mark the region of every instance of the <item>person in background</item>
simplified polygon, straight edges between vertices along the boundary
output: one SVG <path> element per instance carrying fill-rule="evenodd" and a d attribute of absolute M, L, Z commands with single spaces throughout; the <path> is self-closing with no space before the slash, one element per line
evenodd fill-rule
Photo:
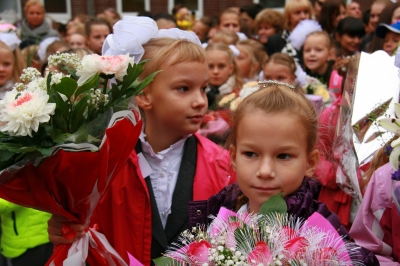
<path fill-rule="evenodd" d="M 50 26 L 45 19 L 45 10 L 43 5 L 40 0 L 28 0 L 24 7 L 24 13 L 26 18 L 22 20 L 21 26 L 21 30 L 20 34 L 21 36 L 21 40 L 20 49 L 32 44 L 36 44 L 40 43 L 44 39 L 50 37 L 59 37 L 59 33 Z"/>
<path fill-rule="evenodd" d="M 279 12 L 272 9 L 264 9 L 258 13 L 255 19 L 255 28 L 258 40 L 260 42 L 264 45 L 268 42 L 268 38 L 272 35 L 282 33 L 284 26 L 284 21 L 282 13 Z"/>
<path fill-rule="evenodd" d="M 250 4 L 248 5 L 242 6 L 240 9 L 240 18 L 242 25 L 245 24 L 250 30 L 252 34 L 254 37 L 257 33 L 255 29 L 255 19 L 257 15 L 263 8 L 263 6 L 259 4 Z"/>
<path fill-rule="evenodd" d="M 207 16 L 203 16 L 200 20 L 195 21 L 192 31 L 195 33 L 202 43 L 206 43 L 208 40 L 208 34 L 213 25 L 213 21 L 211 17 Z"/>
<path fill-rule="evenodd" d="M 243 84 L 242 79 L 240 75 L 239 69 L 235 61 L 233 53 L 229 46 L 223 43 L 212 43 L 207 46 L 206 50 L 208 61 L 208 66 L 209 88 L 207 92 L 208 106 L 213 108 L 216 102 L 223 96 L 239 90 L 241 89 Z"/>
<path fill-rule="evenodd" d="M 376 29 L 376 35 L 384 40 L 383 46 L 383 50 L 389 54 L 390 56 L 394 55 L 395 50 L 397 49 L 399 44 L 400 38 L 400 21 L 397 21 L 391 25 L 385 24 L 380 24 Z"/>
<path fill-rule="evenodd" d="M 70 48 L 87 48 L 86 43 L 86 39 L 85 35 L 83 35 L 79 33 L 75 33 L 70 36 L 68 44 L 72 47 Z"/>
<path fill-rule="evenodd" d="M 99 55 L 103 54 L 102 53 L 102 47 L 105 40 L 107 36 L 111 33 L 112 33 L 112 28 L 109 23 L 105 20 L 96 18 L 93 18 L 87 22 L 85 26 L 86 36 L 86 43 L 87 47 L 95 53 Z"/>
<path fill-rule="evenodd" d="M 323 3 L 327 0 L 311 0 L 313 13 L 313 17 L 317 22 L 320 18 L 320 14 L 322 7 Z"/>
<path fill-rule="evenodd" d="M 375 0 L 372 4 L 370 9 L 370 13 L 369 24 L 371 29 L 371 33 L 363 38 L 361 47 L 362 51 L 367 51 L 365 52 L 371 53 L 377 50 L 382 50 L 383 41 L 375 35 L 375 31 L 378 24 L 382 23 L 391 24 L 391 18 L 392 16 L 394 3 L 389 0 Z"/>
<path fill-rule="evenodd" d="M 339 23 L 346 15 L 346 8 L 342 0 L 328 0 L 323 3 L 321 11 L 319 21 L 318 21 L 321 26 L 323 30 L 327 32 L 331 38 L 334 38 L 334 33 Z"/>
<path fill-rule="evenodd" d="M 155 14 L 153 19 L 156 21 L 158 29 L 162 29 L 179 28 L 175 19 L 171 14 L 167 13 L 159 13 Z"/>
<path fill-rule="evenodd" d="M 339 52 L 340 57 L 344 58 L 348 58 L 360 52 L 361 41 L 365 34 L 364 26 L 361 20 L 353 17 L 347 17 L 342 20 L 339 23 L 335 33 L 335 38 L 338 44 Z"/>
<path fill-rule="evenodd" d="M 109 7 L 104 10 L 103 13 L 104 14 L 106 19 L 110 24 L 112 26 L 119 20 L 121 19 L 121 15 L 114 9 L 116 8 Z"/>
<path fill-rule="evenodd" d="M 235 33 L 240 32 L 240 15 L 234 11 L 230 10 L 231 9 L 226 9 L 220 14 L 219 21 L 219 30 L 229 30 L 235 32 Z"/>
<path fill-rule="evenodd" d="M 67 30 L 65 40 L 67 42 L 69 42 L 69 39 L 72 34 L 77 33 L 78 33 L 84 36 L 86 35 L 85 30 L 85 24 L 78 22 L 72 22 L 67 24 Z"/>
<path fill-rule="evenodd" d="M 353 1 L 348 4 L 347 3 L 346 10 L 346 16 L 351 16 L 362 19 L 362 14 L 360 4 L 358 2 L 354 1 Z"/>
<path fill-rule="evenodd" d="M 236 58 L 235 56 L 235 61 L 238 67 L 244 82 L 245 83 L 252 81 L 259 81 L 260 77 L 260 72 L 263 64 L 267 58 L 267 55 L 262 44 L 255 40 L 247 39 L 249 40 L 242 40 L 236 43 L 236 46 L 240 53 Z"/>
<path fill-rule="evenodd" d="M 310 2 L 307 0 L 288 0 L 285 6 L 284 17 L 284 24 L 285 30 L 280 34 L 275 34 L 270 37 L 267 43 L 266 48 L 267 54 L 270 56 L 275 53 L 280 52 L 289 54 L 298 63 L 300 63 L 302 58 L 301 53 L 295 49 L 289 40 L 290 34 L 300 21 L 311 18 L 312 7 Z"/>
<path fill-rule="evenodd" d="M 295 76 L 296 68 L 296 64 L 293 58 L 286 54 L 282 53 L 276 53 L 270 56 L 263 66 L 264 80 L 274 80 L 291 84 L 295 84 L 296 74 Z"/>

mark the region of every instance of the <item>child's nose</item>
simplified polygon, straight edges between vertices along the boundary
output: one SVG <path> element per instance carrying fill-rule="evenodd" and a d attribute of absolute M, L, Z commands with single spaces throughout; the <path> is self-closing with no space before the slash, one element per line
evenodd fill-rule
<path fill-rule="evenodd" d="M 194 108 L 198 108 L 198 107 L 202 108 L 207 104 L 208 104 L 207 100 L 206 95 L 205 93 L 201 93 L 200 91 L 198 92 L 197 92 L 195 96 L 195 100 L 193 102 L 193 106 Z"/>
<path fill-rule="evenodd" d="M 276 176 L 274 164 L 273 160 L 269 159 L 271 158 L 266 158 L 261 161 L 261 163 L 259 169 L 257 173 L 257 177 L 260 178 L 275 178 Z"/>

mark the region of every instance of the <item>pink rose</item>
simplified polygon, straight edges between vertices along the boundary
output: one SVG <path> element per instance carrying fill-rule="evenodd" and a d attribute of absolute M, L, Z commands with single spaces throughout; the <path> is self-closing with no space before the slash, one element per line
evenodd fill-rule
<path fill-rule="evenodd" d="M 258 265 L 261 263 L 265 265 L 270 262 L 272 262 L 271 253 L 267 244 L 263 241 L 259 241 L 255 246 L 253 250 L 248 256 L 247 260 L 250 265 Z"/>
<path fill-rule="evenodd" d="M 302 237 L 295 237 L 286 242 L 284 246 L 286 251 L 288 252 L 288 257 L 294 257 L 298 255 L 300 253 L 304 252 L 309 245 L 309 243 L 306 238 Z"/>
<path fill-rule="evenodd" d="M 80 77 L 78 81 L 79 86 L 83 85 L 87 80 L 97 73 L 102 73 L 108 75 L 115 75 L 115 79 L 122 80 L 125 75 L 126 75 L 128 66 L 130 64 L 134 65 L 134 58 L 129 57 L 129 55 L 107 56 L 100 56 L 96 54 L 90 54 L 92 55 L 87 55 L 81 60 L 82 67 L 78 70 L 76 74 Z"/>
<path fill-rule="evenodd" d="M 208 249 L 212 247 L 211 244 L 204 240 L 203 240 L 196 242 L 192 242 L 189 246 L 187 252 L 188 257 L 190 260 L 190 264 L 193 265 L 201 265 L 208 262 L 208 257 L 209 253 Z"/>

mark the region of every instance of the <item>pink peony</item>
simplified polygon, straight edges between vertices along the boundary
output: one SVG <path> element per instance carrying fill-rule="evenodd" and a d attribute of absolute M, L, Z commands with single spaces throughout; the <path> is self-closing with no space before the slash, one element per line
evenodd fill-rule
<path fill-rule="evenodd" d="M 267 263 L 272 262 L 271 253 L 269 248 L 267 244 L 263 241 L 259 241 L 255 246 L 253 250 L 248 256 L 247 260 L 250 265 L 257 265 L 262 264 L 266 265 Z"/>
<path fill-rule="evenodd" d="M 102 73 L 108 75 L 115 75 L 115 79 L 122 80 L 127 73 L 127 69 L 129 64 L 134 65 L 134 58 L 129 57 L 129 55 L 107 56 L 100 56 L 96 54 L 90 54 L 92 55 L 87 55 L 83 58 L 81 63 L 82 67 L 77 71 L 77 75 L 80 77 L 78 81 L 79 86 L 83 85 L 88 79 L 97 73 Z"/>
<path fill-rule="evenodd" d="M 208 257 L 209 253 L 208 249 L 212 247 L 211 244 L 204 240 L 202 240 L 198 242 L 192 242 L 189 246 L 187 250 L 187 255 L 190 260 L 190 265 L 201 265 L 208 262 Z"/>

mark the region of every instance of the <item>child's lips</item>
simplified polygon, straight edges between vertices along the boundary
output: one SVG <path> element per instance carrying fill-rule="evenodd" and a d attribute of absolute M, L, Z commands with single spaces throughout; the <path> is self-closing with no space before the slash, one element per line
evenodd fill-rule
<path fill-rule="evenodd" d="M 279 188 L 275 187 L 264 187 L 258 186 L 254 186 L 252 187 L 261 192 L 269 193 L 277 190 Z"/>
<path fill-rule="evenodd" d="M 199 123 L 202 122 L 204 115 L 198 114 L 200 115 L 196 115 L 188 117 L 191 121 L 195 123 Z"/>

